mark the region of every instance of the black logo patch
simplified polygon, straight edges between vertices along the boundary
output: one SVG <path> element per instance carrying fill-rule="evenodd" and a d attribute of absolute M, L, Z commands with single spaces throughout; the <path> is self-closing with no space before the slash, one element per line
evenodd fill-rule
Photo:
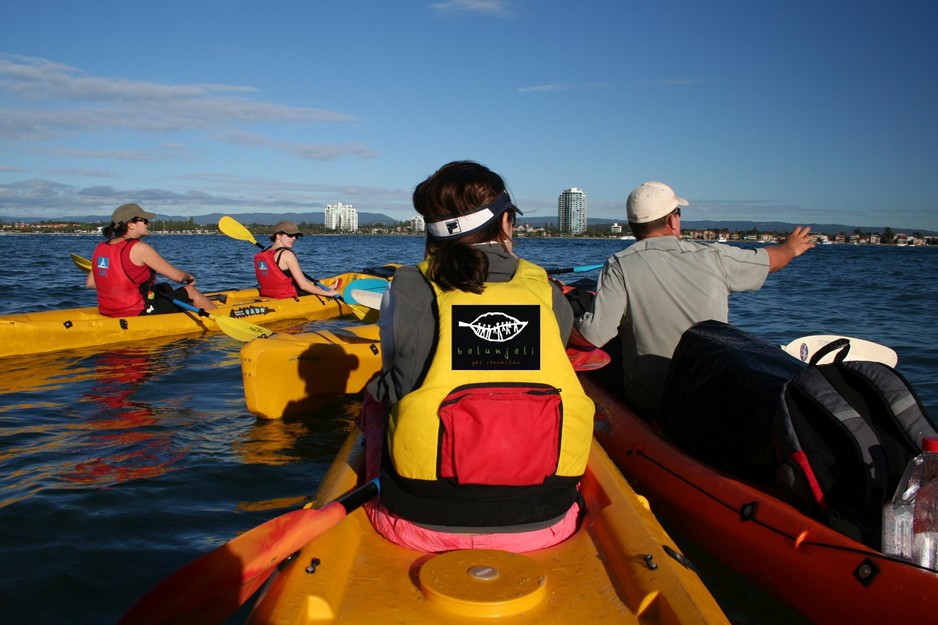
<path fill-rule="evenodd" d="M 540 368 L 539 350 L 540 328 L 540 308 L 536 305 L 508 305 L 502 306 L 461 305 L 453 307 L 452 348 L 452 370 L 536 370 Z"/>
<path fill-rule="evenodd" d="M 230 312 L 229 316 L 233 318 L 244 318 L 258 316 L 263 316 L 273 312 L 273 309 L 263 306 L 254 306 L 232 309 Z"/>

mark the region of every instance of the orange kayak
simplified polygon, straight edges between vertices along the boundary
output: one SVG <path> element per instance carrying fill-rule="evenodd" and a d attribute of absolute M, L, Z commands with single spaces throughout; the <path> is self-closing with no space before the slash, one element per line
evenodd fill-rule
<path fill-rule="evenodd" d="M 655 512 L 669 528 L 687 536 L 719 560 L 788 603 L 819 625 L 838 625 L 842 623 L 933 623 L 938 619 L 938 573 L 884 555 L 811 518 L 764 491 L 709 468 L 661 438 L 655 431 L 617 398 L 588 376 L 581 376 L 585 389 L 597 407 L 595 436 L 639 494 L 646 496 Z"/>

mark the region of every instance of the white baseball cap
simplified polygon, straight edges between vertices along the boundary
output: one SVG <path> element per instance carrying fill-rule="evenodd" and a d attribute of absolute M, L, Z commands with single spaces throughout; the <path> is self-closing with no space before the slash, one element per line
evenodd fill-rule
<path fill-rule="evenodd" d="M 677 196 L 671 187 L 661 182 L 651 181 L 642 184 L 633 190 L 627 198 L 627 221 L 634 223 L 646 223 L 661 218 L 675 210 L 679 206 L 688 206 L 688 201 L 681 197 Z"/>

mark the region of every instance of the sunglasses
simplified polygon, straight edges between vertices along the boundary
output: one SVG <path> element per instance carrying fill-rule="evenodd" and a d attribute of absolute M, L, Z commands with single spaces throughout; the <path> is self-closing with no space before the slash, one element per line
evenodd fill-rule
<path fill-rule="evenodd" d="M 131 223 L 138 223 L 142 222 L 145 225 L 149 225 L 149 220 L 145 218 L 136 217 L 132 219 L 131 218 Z"/>
<path fill-rule="evenodd" d="M 291 238 L 295 238 L 299 235 L 296 234 L 282 233 L 279 234 L 283 234 L 281 235 Z"/>
<path fill-rule="evenodd" d="M 679 218 L 681 215 L 681 208 L 679 205 L 673 212 L 673 214 L 676 214 Z"/>

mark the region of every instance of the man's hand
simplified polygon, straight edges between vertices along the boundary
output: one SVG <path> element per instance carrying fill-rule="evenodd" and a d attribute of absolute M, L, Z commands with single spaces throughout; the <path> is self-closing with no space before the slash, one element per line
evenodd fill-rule
<path fill-rule="evenodd" d="M 815 247 L 815 240 L 810 234 L 810 227 L 801 226 L 797 226 L 788 236 L 784 241 L 776 245 L 767 247 L 769 258 L 769 272 L 775 272 L 787 266 L 795 257 L 799 256 L 811 248 Z"/>

